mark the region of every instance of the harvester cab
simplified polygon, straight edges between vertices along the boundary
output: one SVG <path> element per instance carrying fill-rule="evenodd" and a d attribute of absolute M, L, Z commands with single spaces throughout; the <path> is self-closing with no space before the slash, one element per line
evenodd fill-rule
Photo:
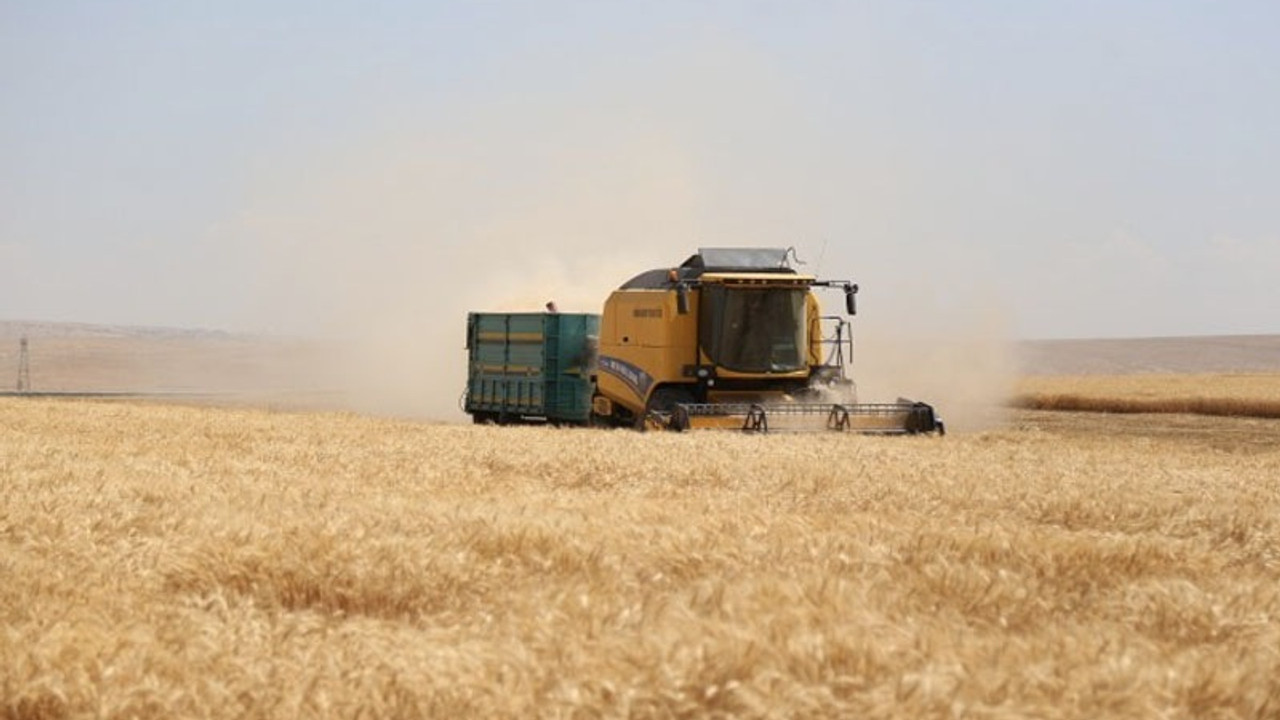
<path fill-rule="evenodd" d="M 788 249 L 701 248 L 677 268 L 650 270 L 630 279 L 608 297 L 600 320 L 596 388 L 592 401 L 593 420 L 604 424 L 677 429 L 712 427 L 764 431 L 823 429 L 888 434 L 943 432 L 943 425 L 929 405 L 903 400 L 893 403 L 859 404 L 847 370 L 853 349 L 849 318 L 854 314 L 858 286 L 846 280 L 825 280 L 799 273 L 790 261 L 794 254 Z M 843 292 L 846 315 L 823 315 L 817 294 L 820 289 Z"/>

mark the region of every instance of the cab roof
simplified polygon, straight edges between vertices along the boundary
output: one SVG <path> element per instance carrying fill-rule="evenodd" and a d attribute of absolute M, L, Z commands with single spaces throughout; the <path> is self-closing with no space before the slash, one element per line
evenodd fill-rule
<path fill-rule="evenodd" d="M 622 285 L 620 289 L 645 289 L 664 290 L 674 288 L 678 282 L 693 280 L 699 278 L 705 273 L 742 273 L 775 275 L 780 274 L 795 275 L 796 271 L 788 264 L 789 248 L 700 248 L 698 252 L 687 259 L 679 267 L 674 269 L 675 279 L 672 278 L 673 269 L 667 268 L 649 270 L 634 277 Z"/>

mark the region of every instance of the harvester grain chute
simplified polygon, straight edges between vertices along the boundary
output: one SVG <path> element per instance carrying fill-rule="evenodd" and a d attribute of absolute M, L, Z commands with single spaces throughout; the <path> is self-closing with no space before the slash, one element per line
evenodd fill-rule
<path fill-rule="evenodd" d="M 798 273 L 789 261 L 795 254 L 785 249 L 702 249 L 676 268 L 651 270 L 633 277 L 609 296 L 600 315 L 471 313 L 468 329 L 469 379 L 463 407 L 478 421 L 512 422 L 543 421 L 680 430 L 718 428 L 755 432 L 832 431 L 883 434 L 944 433 L 944 425 L 929 404 L 901 399 L 891 403 L 859 403 L 847 370 L 853 349 L 848 316 L 854 315 L 857 285 L 845 280 L 824 280 Z M 821 315 L 817 291 L 843 292 L 845 315 Z M 565 347 L 565 334 L 580 338 L 578 344 Z"/>

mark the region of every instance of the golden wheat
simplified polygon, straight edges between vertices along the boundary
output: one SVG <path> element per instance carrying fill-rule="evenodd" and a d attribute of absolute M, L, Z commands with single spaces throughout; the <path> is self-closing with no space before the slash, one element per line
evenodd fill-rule
<path fill-rule="evenodd" d="M 1125 397 L 1098 397 L 1065 394 L 1067 395 L 1027 395 L 1015 397 L 1012 402 L 1014 407 L 1036 410 L 1118 413 L 1133 414 L 1191 414 L 1232 417 L 1248 417 L 1280 419 L 1280 401 L 1265 401 L 1215 397 L 1211 398 L 1196 397 L 1145 400 Z"/>
<path fill-rule="evenodd" d="M 1236 373 L 1232 374 L 1195 374 L 1191 375 L 1145 374 L 1110 376 L 1056 376 L 1023 378 L 1018 385 L 1018 392 L 1012 402 L 1012 406 L 1026 409 L 1126 413 L 1175 413 L 1241 417 L 1280 418 L 1280 373 Z"/>
<path fill-rule="evenodd" d="M 5 717 L 797 717 L 1275 717 L 1280 711 L 1280 453 L 1274 447 L 1232 454 L 1150 437 L 1067 436 L 1021 429 L 935 439 L 672 434 L 431 425 L 335 415 L 103 403 L 0 400 L 0 564 L 0 713 Z"/>

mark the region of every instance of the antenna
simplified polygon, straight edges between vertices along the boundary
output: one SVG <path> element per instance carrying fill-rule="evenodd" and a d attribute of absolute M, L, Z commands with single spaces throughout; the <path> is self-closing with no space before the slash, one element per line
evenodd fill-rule
<path fill-rule="evenodd" d="M 22 393 L 30 392 L 29 366 L 29 359 L 28 340 L 25 336 L 20 339 L 19 363 L 17 385 L 17 392 Z"/>
<path fill-rule="evenodd" d="M 815 275 L 821 278 L 821 270 L 827 247 L 827 240 L 823 239 L 815 269 Z"/>

